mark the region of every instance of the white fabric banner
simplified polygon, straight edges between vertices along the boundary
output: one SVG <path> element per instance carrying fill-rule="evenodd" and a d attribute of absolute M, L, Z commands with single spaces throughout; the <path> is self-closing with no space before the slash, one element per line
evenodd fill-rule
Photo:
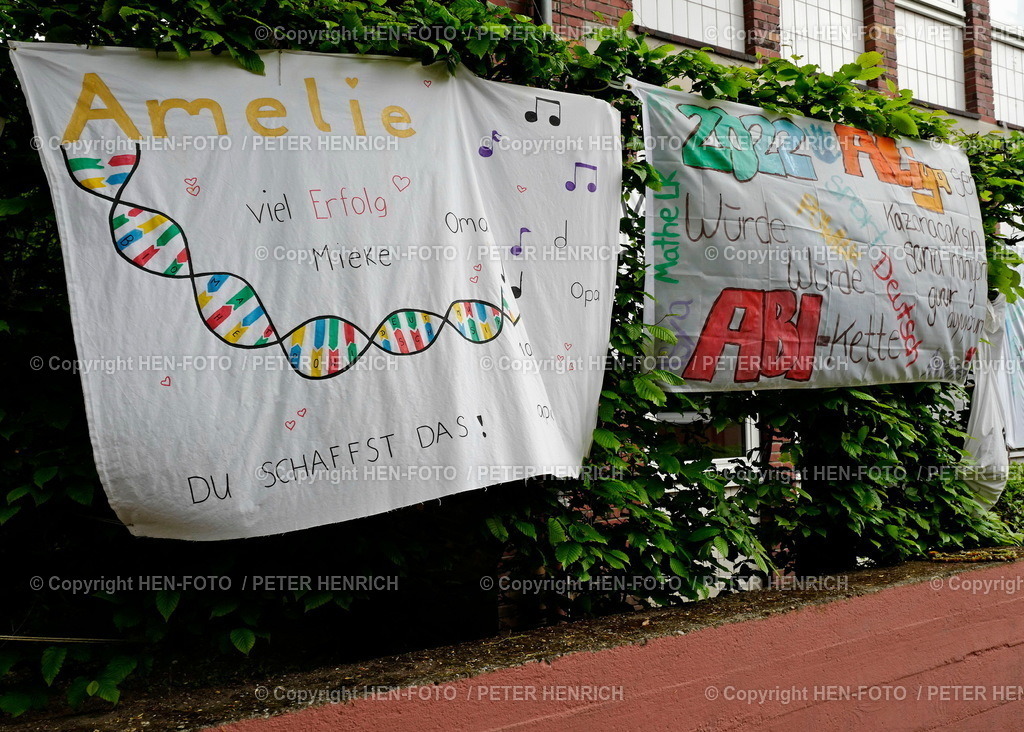
<path fill-rule="evenodd" d="M 977 356 L 974 360 L 974 389 L 970 404 L 970 410 L 965 447 L 973 463 L 962 470 L 963 477 L 981 505 L 987 509 L 995 505 L 1004 489 L 1008 478 L 1009 462 L 1005 432 L 1007 417 L 1008 387 L 1003 359 L 1006 327 L 1006 299 L 1001 294 L 995 302 L 986 302 L 986 321 Z"/>
<path fill-rule="evenodd" d="M 1008 393 L 1006 404 L 1006 445 L 1013 450 L 1024 449 L 1024 301 L 1019 299 L 1006 306 L 1005 325 L 1006 329 L 1003 348 L 1004 370 Z"/>
<path fill-rule="evenodd" d="M 11 54 L 29 102 L 61 234 L 78 354 L 97 467 L 114 510 L 135 535 L 202 540 L 257 536 L 346 520 L 535 474 L 577 475 L 591 441 L 607 346 L 617 257 L 620 202 L 619 115 L 610 105 L 590 98 L 496 83 L 406 59 L 265 52 L 266 76 L 249 74 L 226 59 L 202 54 L 184 62 L 146 50 L 18 43 Z"/>
<path fill-rule="evenodd" d="M 844 125 L 801 117 L 788 118 L 752 107 L 659 88 L 631 80 L 628 85 L 641 100 L 648 158 L 665 181 L 661 191 L 646 191 L 648 290 L 657 300 L 648 304 L 646 320 L 673 330 L 679 342 L 655 344 L 658 366 L 687 380 L 678 390 L 701 391 L 829 387 L 940 380 L 963 383 L 985 322 L 987 267 L 979 207 L 966 156 L 953 146 L 878 136 Z"/>

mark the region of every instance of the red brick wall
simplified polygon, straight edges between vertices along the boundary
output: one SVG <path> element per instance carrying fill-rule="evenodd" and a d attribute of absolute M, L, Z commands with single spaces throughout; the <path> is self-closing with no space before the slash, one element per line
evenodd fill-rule
<path fill-rule="evenodd" d="M 991 49 L 991 25 L 989 13 L 989 0 L 966 1 L 964 5 L 966 14 L 964 35 L 965 93 L 967 110 L 981 115 L 983 120 L 995 123 L 992 80 Z"/>
<path fill-rule="evenodd" d="M 896 37 L 895 28 L 895 3 L 891 0 L 863 0 L 865 40 L 865 51 L 869 52 L 874 51 L 882 54 L 883 60 L 881 64 L 888 71 L 882 76 L 867 82 L 868 86 L 880 89 L 887 89 L 886 79 L 897 81 Z"/>
<path fill-rule="evenodd" d="M 743 0 L 743 10 L 746 21 L 747 38 L 745 50 L 748 54 L 755 55 L 759 54 L 768 57 L 780 57 L 780 0 Z"/>
<path fill-rule="evenodd" d="M 626 12 L 632 10 L 632 0 L 553 0 L 553 24 L 555 28 L 582 28 L 586 24 L 594 25 L 600 23 L 594 13 L 601 13 L 606 24 L 612 25 L 617 23 Z M 564 32 L 567 36 L 573 34 Z"/>

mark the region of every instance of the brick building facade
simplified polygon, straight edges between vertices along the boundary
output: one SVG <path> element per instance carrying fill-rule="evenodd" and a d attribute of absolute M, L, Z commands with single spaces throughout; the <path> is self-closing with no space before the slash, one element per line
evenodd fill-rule
<path fill-rule="evenodd" d="M 884 90 L 887 78 L 913 90 L 922 105 L 944 109 L 960 118 L 966 126 L 1024 128 L 1024 3 L 1011 3 L 1006 0 L 716 0 L 551 0 L 553 29 L 565 37 L 580 38 L 588 27 L 617 23 L 625 12 L 634 11 L 634 30 L 678 46 L 710 48 L 721 61 L 750 65 L 761 57 L 800 56 L 831 71 L 865 51 L 881 52 L 887 74 L 868 83 Z M 541 3 L 521 0 L 496 0 L 520 13 L 541 21 Z"/>

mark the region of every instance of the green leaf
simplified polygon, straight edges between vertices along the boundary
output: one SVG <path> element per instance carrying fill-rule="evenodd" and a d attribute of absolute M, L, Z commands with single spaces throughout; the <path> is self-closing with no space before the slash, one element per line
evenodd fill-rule
<path fill-rule="evenodd" d="M 121 693 L 116 684 L 109 682 L 104 682 L 102 681 L 98 683 L 95 695 L 100 698 L 113 704 L 117 704 L 120 698 Z"/>
<path fill-rule="evenodd" d="M 23 485 L 15 488 L 8 492 L 6 499 L 8 504 L 11 504 L 29 493 L 31 489 L 28 485 Z"/>
<path fill-rule="evenodd" d="M 554 517 L 550 517 L 547 521 L 548 528 L 549 540 L 552 545 L 558 544 L 566 541 L 566 535 L 563 527 L 560 521 Z"/>
<path fill-rule="evenodd" d="M 315 592 L 303 597 L 304 608 L 305 612 L 308 612 L 324 605 L 333 600 L 333 592 Z"/>
<path fill-rule="evenodd" d="M 503 542 L 508 540 L 509 536 L 508 532 L 500 519 L 495 517 L 489 517 L 485 520 L 485 524 L 495 538 Z"/>
<path fill-rule="evenodd" d="M 222 617 L 235 611 L 238 607 L 239 603 L 236 601 L 222 601 L 215 604 L 210 613 L 210 618 L 218 617 Z"/>
<path fill-rule="evenodd" d="M 615 434 L 608 430 L 603 428 L 596 428 L 593 433 L 593 438 L 596 443 L 602 447 L 609 449 L 616 449 L 620 448 L 622 444 Z"/>
<path fill-rule="evenodd" d="M 662 326 L 654 325 L 645 326 L 650 334 L 655 338 L 661 341 L 673 344 L 677 343 L 677 336 L 670 330 Z"/>
<path fill-rule="evenodd" d="M 69 685 L 66 694 L 67 701 L 72 708 L 77 709 L 85 701 L 86 695 L 86 689 L 88 682 L 85 677 L 79 676 Z"/>
<path fill-rule="evenodd" d="M 893 124 L 901 133 L 912 136 L 919 136 L 918 128 L 916 123 L 910 115 L 905 112 L 899 111 L 893 111 L 890 115 Z"/>
<path fill-rule="evenodd" d="M 265 67 L 261 56 L 254 51 L 247 49 L 240 49 L 233 46 L 228 46 L 229 53 L 241 67 L 250 72 L 259 75 L 265 75 Z"/>
<path fill-rule="evenodd" d="M 33 480 L 38 487 L 43 487 L 43 485 L 57 475 L 58 469 L 57 467 L 45 467 L 37 469 L 34 473 Z"/>
<path fill-rule="evenodd" d="M 716 525 L 708 525 L 697 529 L 690 534 L 687 538 L 688 541 L 693 542 L 700 542 L 717 535 L 720 533 L 720 527 Z"/>
<path fill-rule="evenodd" d="M 248 628 L 237 628 L 229 632 L 231 644 L 243 654 L 248 655 L 255 643 L 256 637 L 254 632 Z"/>
<path fill-rule="evenodd" d="M 19 213 L 25 209 L 28 204 L 28 200 L 25 198 L 19 198 L 4 199 L 0 200 L 0 216 L 5 216 Z"/>
<path fill-rule="evenodd" d="M 156 607 L 166 622 L 179 604 L 180 597 L 180 592 L 175 591 L 161 590 L 156 593 L 155 600 Z"/>
<path fill-rule="evenodd" d="M 579 560 L 583 555 L 583 548 L 580 544 L 573 542 L 566 542 L 558 545 L 555 549 L 555 554 L 556 558 L 563 566 L 567 566 Z"/>
<path fill-rule="evenodd" d="M 663 405 L 668 401 L 665 393 L 651 378 L 644 376 L 638 376 L 633 379 L 633 384 L 636 391 L 637 395 L 644 399 L 652 402 L 658 405 Z"/>
<path fill-rule="evenodd" d="M 466 49 L 471 53 L 481 59 L 490 49 L 492 44 L 491 41 L 485 38 L 477 38 L 475 39 L 471 39 L 466 42 Z"/>
<path fill-rule="evenodd" d="M 67 652 L 66 647 L 49 646 L 42 652 L 41 661 L 41 668 L 42 674 L 47 686 L 51 685 L 58 674 L 64 662 Z"/>
<path fill-rule="evenodd" d="M 870 67 L 872 68 L 867 68 L 858 73 L 856 77 L 859 80 L 869 80 L 877 78 L 885 73 L 885 69 L 881 67 Z"/>
<path fill-rule="evenodd" d="M 863 53 L 857 58 L 856 63 L 859 66 L 863 69 L 876 66 L 878 64 L 883 60 L 883 54 L 872 51 Z"/>
<path fill-rule="evenodd" d="M 77 503 L 87 506 L 91 505 L 93 499 L 94 491 L 92 484 L 82 483 L 83 484 L 74 485 L 67 488 L 66 493 L 69 498 Z"/>
<path fill-rule="evenodd" d="M 127 678 L 135 669 L 138 663 L 136 659 L 126 656 L 119 656 L 114 658 L 107 664 L 99 678 L 101 685 L 105 682 L 115 685 L 119 684 Z"/>
<path fill-rule="evenodd" d="M 29 693 L 18 691 L 11 691 L 0 696 L 0 710 L 14 717 L 19 716 L 33 707 L 33 696 Z"/>
<path fill-rule="evenodd" d="M 514 520 L 513 523 L 519 531 L 529 538 L 536 539 L 537 535 L 536 527 L 530 522 L 519 520 Z"/>
<path fill-rule="evenodd" d="M 172 39 L 171 42 L 176 51 L 179 59 L 185 59 L 190 58 L 190 51 L 187 46 L 175 39 Z"/>

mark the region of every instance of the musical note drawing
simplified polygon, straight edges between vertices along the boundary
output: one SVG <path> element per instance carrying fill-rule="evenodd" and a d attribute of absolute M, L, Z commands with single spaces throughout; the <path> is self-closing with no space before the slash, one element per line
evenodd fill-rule
<path fill-rule="evenodd" d="M 594 171 L 594 181 L 588 183 L 586 187 L 589 192 L 595 192 L 597 189 L 597 185 L 596 181 L 597 177 L 597 166 L 579 162 L 575 162 L 573 180 L 565 182 L 566 190 L 573 191 L 577 188 L 577 175 L 580 168 L 588 169 Z"/>
<path fill-rule="evenodd" d="M 511 290 L 514 298 L 518 299 L 522 297 L 522 291 L 523 273 L 521 270 L 519 284 L 518 286 L 514 285 L 511 286 Z"/>
<path fill-rule="evenodd" d="M 515 256 L 522 254 L 523 250 L 522 242 L 523 234 L 532 232 L 526 227 L 521 227 L 519 234 L 519 243 L 510 249 L 511 253 Z"/>
<path fill-rule="evenodd" d="M 479 155 L 483 157 L 489 157 L 494 153 L 493 142 L 501 141 L 501 135 L 496 130 L 492 130 L 491 137 L 479 149 Z"/>
<path fill-rule="evenodd" d="M 526 122 L 537 122 L 538 118 L 538 112 L 539 104 L 543 102 L 557 106 L 557 114 L 552 114 L 549 118 L 549 122 L 552 126 L 556 126 L 560 125 L 561 117 L 561 106 L 559 101 L 539 97 L 535 97 L 535 106 L 534 110 L 528 110 L 524 115 Z"/>

